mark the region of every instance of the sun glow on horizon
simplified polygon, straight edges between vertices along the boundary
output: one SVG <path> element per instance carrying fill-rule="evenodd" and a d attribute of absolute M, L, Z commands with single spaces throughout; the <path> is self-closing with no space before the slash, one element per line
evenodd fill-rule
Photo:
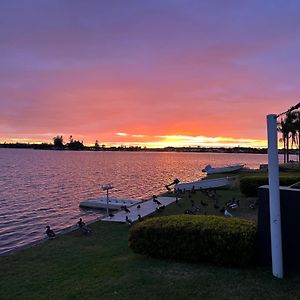
<path fill-rule="evenodd" d="M 159 135 L 149 136 L 141 134 L 132 134 L 121 132 L 114 134 L 120 138 L 116 140 L 100 140 L 100 144 L 108 147 L 117 146 L 124 146 L 128 147 L 133 146 L 139 146 L 149 148 L 183 147 L 223 147 L 227 148 L 236 147 L 242 147 L 265 148 L 267 147 L 267 141 L 258 139 L 243 139 L 228 137 L 189 136 L 185 135 Z M 46 138 L 33 138 L 16 138 L 0 139 L 1 143 L 33 143 L 52 143 L 53 141 Z M 86 146 L 92 146 L 95 144 L 94 139 L 88 138 L 86 140 L 82 137 L 83 141 Z"/>

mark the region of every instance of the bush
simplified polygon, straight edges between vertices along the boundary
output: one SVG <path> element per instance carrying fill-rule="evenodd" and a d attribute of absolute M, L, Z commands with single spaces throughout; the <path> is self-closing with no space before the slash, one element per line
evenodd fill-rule
<path fill-rule="evenodd" d="M 178 216 L 169 216 L 149 219 L 137 224 L 131 228 L 129 235 L 129 246 L 133 252 L 160 258 L 177 259 L 191 261 L 207 262 L 219 265 L 246 266 L 254 262 L 255 257 L 256 239 L 256 225 L 254 222 L 238 219 L 213 216 L 189 215 L 182 215 Z"/>
<path fill-rule="evenodd" d="M 258 194 L 258 188 L 263 185 L 267 185 L 268 183 L 268 178 L 267 176 L 263 176 L 259 175 L 261 176 L 247 176 L 243 177 L 240 181 L 240 189 L 243 194 L 247 196 L 257 196 Z M 288 186 L 300 181 L 300 176 L 298 175 L 291 175 L 287 176 L 280 176 L 280 185 L 284 186 Z"/>

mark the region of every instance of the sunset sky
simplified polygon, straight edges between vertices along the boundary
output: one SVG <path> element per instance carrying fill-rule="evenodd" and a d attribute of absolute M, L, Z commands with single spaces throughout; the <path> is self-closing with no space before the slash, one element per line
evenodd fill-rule
<path fill-rule="evenodd" d="M 266 146 L 266 115 L 270 113 L 280 113 L 298 102 L 300 97 L 300 1 L 294 0 L 247 1 L 231 0 L 158 0 L 109 0 L 105 1 L 81 0 L 28 0 L 24 1 L 0 0 L 0 142 L 28 141 L 33 142 L 51 142 L 54 136 L 62 134 L 67 142 L 69 135 L 88 144 L 93 144 L 97 138 L 101 144 L 111 145 L 184 146 Z"/>

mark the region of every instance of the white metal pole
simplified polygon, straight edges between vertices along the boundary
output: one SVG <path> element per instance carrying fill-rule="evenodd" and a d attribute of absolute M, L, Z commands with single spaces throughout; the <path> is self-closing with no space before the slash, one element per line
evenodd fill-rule
<path fill-rule="evenodd" d="M 270 220 L 271 241 L 272 263 L 272 271 L 274 276 L 278 278 L 283 278 L 283 270 L 282 247 L 281 222 L 280 200 L 279 179 L 278 145 L 277 138 L 277 117 L 274 113 L 267 116 L 267 124 L 268 146 L 268 167 L 269 189 Z"/>

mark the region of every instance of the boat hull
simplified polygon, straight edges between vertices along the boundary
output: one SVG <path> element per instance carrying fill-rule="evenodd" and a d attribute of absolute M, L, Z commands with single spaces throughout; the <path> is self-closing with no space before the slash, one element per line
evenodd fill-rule
<path fill-rule="evenodd" d="M 235 180 L 235 177 L 226 177 L 224 178 L 210 179 L 206 179 L 197 181 L 184 183 L 180 183 L 175 186 L 175 190 L 186 190 L 186 191 L 194 189 L 196 190 L 207 189 L 226 189 L 231 188 Z"/>
<path fill-rule="evenodd" d="M 238 172 L 240 170 L 244 167 L 244 164 L 239 164 L 237 165 L 228 166 L 226 167 L 214 168 L 210 166 L 206 166 L 202 171 L 207 173 L 207 175 L 215 174 L 226 173 Z"/>

